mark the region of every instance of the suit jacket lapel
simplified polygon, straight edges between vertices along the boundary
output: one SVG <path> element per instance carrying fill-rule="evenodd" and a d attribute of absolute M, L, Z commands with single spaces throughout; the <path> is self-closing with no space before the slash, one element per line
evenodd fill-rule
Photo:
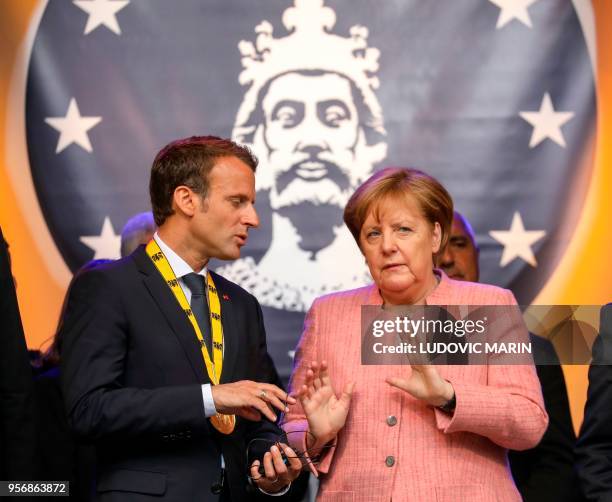
<path fill-rule="evenodd" d="M 224 341 L 224 348 L 223 369 L 221 377 L 221 383 L 226 383 L 231 381 L 235 367 L 238 350 L 237 344 L 240 343 L 236 323 L 237 316 L 236 307 L 230 297 L 224 289 L 223 282 L 217 274 L 210 272 L 218 292 L 221 306 L 221 313 Z"/>
<path fill-rule="evenodd" d="M 173 332 L 179 340 L 198 380 L 201 384 L 210 382 L 208 376 L 196 336 L 191 325 L 162 276 L 155 267 L 146 253 L 144 247 L 140 247 L 132 256 L 143 276 L 143 282 L 169 324 Z"/>

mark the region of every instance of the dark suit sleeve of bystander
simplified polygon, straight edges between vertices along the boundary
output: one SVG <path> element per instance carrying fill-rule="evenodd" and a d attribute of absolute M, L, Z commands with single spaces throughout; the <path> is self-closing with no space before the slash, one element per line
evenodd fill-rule
<path fill-rule="evenodd" d="M 610 363 L 612 356 L 612 304 L 608 304 L 602 308 L 600 320 L 600 334 L 593 345 L 593 361 L 589 370 L 589 383 L 587 399 L 582 427 L 580 432 L 576 450 L 578 472 L 583 493 L 589 501 L 612 501 L 612 367 Z"/>
<path fill-rule="evenodd" d="M 35 415 L 32 374 L 28 360 L 26 346 L 8 254 L 8 247 L 0 229 L 0 480 L 28 480 L 36 476 L 35 467 Z"/>

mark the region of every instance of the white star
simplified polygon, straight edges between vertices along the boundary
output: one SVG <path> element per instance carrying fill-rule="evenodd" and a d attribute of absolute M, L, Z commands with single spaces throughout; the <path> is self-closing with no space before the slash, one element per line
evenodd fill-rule
<path fill-rule="evenodd" d="M 515 18 L 520 21 L 531 29 L 532 25 L 528 10 L 529 6 L 538 0 L 488 0 L 492 3 L 499 7 L 500 11 L 496 26 L 496 29 L 500 29 Z"/>
<path fill-rule="evenodd" d="M 120 236 L 115 234 L 111 221 L 109 217 L 105 217 L 101 231 L 100 236 L 82 236 L 79 240 L 86 245 L 95 251 L 93 259 L 120 259 Z"/>
<path fill-rule="evenodd" d="M 101 25 L 105 26 L 119 36 L 122 33 L 116 17 L 118 12 L 129 4 L 129 0 L 74 0 L 73 4 L 86 12 L 89 16 L 83 33 L 87 35 Z"/>
<path fill-rule="evenodd" d="M 500 266 L 504 267 L 516 258 L 521 258 L 535 268 L 537 263 L 531 247 L 534 243 L 544 237 L 546 232 L 542 230 L 526 231 L 520 214 L 518 211 L 514 213 L 510 229 L 506 231 L 499 230 L 489 231 L 490 236 L 502 244 L 504 248 L 500 262 Z"/>
<path fill-rule="evenodd" d="M 60 132 L 58 143 L 56 149 L 56 153 L 59 153 L 73 143 L 77 144 L 90 153 L 92 152 L 92 147 L 87 134 L 87 131 L 99 123 L 103 119 L 100 117 L 86 117 L 81 115 L 75 98 L 71 98 L 67 112 L 65 117 L 54 117 L 46 118 L 45 122 Z"/>
<path fill-rule="evenodd" d="M 522 118 L 533 126 L 533 130 L 529 145 L 532 149 L 548 137 L 562 147 L 566 146 L 565 140 L 560 128 L 574 116 L 574 112 L 555 112 L 549 93 L 545 93 L 541 103 L 540 109 L 536 112 L 530 111 L 522 111 L 518 113 Z"/>

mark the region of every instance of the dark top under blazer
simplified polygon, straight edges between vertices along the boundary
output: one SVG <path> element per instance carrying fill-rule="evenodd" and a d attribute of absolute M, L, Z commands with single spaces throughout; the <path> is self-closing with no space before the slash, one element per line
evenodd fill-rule
<path fill-rule="evenodd" d="M 95 269 L 77 278 L 70 295 L 64 327 L 64 346 L 62 356 L 62 380 L 69 422 L 78 434 L 96 442 L 98 467 L 97 488 L 99 500 L 116 501 L 164 500 L 168 501 L 217 500 L 209 488 L 219 477 L 221 452 L 226 462 L 226 488 L 222 499 L 245 500 L 254 495 L 248 495 L 245 459 L 245 443 L 253 437 L 274 434 L 279 430 L 268 421 L 250 422 L 239 418 L 235 431 L 229 436 L 220 435 L 205 419 L 201 386 L 209 380 L 193 329 L 167 285 L 141 246 L 130 257 Z M 238 286 L 213 273 L 221 302 L 225 349 L 221 384 L 245 379 L 278 383 L 278 376 L 267 351 L 261 308 L 254 297 Z"/>

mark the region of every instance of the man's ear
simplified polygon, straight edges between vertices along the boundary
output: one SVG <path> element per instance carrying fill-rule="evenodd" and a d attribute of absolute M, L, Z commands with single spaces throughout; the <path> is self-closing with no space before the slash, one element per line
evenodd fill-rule
<path fill-rule="evenodd" d="M 196 197 L 198 196 L 193 190 L 186 186 L 180 185 L 174 190 L 173 197 L 173 208 L 174 210 L 187 216 L 192 216 L 195 214 L 197 207 Z"/>

